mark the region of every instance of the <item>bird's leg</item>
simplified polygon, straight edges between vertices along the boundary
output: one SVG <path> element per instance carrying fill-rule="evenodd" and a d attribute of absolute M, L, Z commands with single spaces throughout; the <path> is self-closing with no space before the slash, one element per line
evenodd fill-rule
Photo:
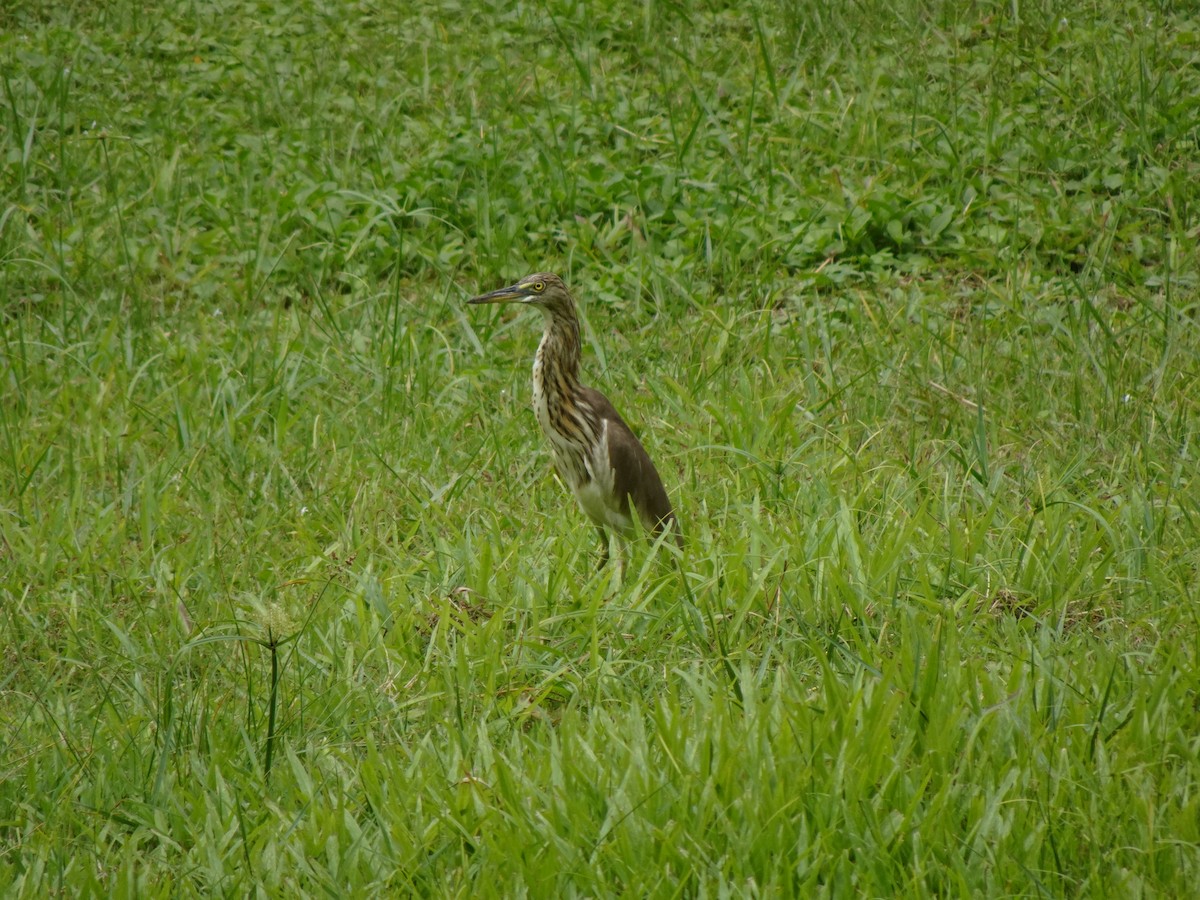
<path fill-rule="evenodd" d="M 601 543 L 600 559 L 597 567 L 597 571 L 601 571 L 609 561 L 609 543 L 608 536 L 603 526 L 597 525 L 597 531 L 599 535 Z"/>

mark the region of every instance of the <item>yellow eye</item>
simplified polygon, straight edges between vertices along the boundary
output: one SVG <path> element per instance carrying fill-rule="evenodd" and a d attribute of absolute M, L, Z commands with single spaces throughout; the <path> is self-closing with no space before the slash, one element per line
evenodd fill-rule
<path fill-rule="evenodd" d="M 538 281 L 533 284 L 532 288 L 536 293 L 540 293 L 544 291 L 545 287 L 545 283 L 542 281 Z"/>

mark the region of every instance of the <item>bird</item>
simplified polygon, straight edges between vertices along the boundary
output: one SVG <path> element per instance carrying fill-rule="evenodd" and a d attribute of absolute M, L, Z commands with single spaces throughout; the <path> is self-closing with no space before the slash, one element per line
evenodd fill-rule
<path fill-rule="evenodd" d="M 580 383 L 581 340 L 576 304 L 562 279 L 553 273 L 534 273 L 511 285 L 469 299 L 470 304 L 522 303 L 539 309 L 544 318 L 544 332 L 536 352 L 532 372 L 532 402 L 538 423 L 550 446 L 555 468 L 599 533 L 602 547 L 598 569 L 603 569 L 609 558 L 608 530 L 628 539 L 636 533 L 635 517 L 644 533 L 656 535 L 668 529 L 675 543 L 682 548 L 682 533 L 660 476 L 644 447 L 604 394 Z"/>

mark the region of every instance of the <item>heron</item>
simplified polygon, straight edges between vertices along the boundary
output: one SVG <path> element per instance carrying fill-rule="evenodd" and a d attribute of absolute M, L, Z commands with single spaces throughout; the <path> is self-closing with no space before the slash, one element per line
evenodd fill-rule
<path fill-rule="evenodd" d="M 556 470 L 600 534 L 601 554 L 598 569 L 602 569 L 609 559 L 608 530 L 630 539 L 640 527 L 645 534 L 657 535 L 665 531 L 682 547 L 681 530 L 659 474 L 638 438 L 603 393 L 579 383 L 581 340 L 576 304 L 562 279 L 551 273 L 534 273 L 511 285 L 470 299 L 470 304 L 520 303 L 539 308 L 544 318 L 544 332 L 536 352 L 532 373 L 532 404 L 542 432 L 549 443 Z"/>

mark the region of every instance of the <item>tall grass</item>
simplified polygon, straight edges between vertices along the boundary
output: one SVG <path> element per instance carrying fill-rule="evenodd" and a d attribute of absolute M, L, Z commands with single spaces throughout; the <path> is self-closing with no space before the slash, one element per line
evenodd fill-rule
<path fill-rule="evenodd" d="M 1 94 L 0 402 L 0 880 L 13 896 L 379 893 L 511 895 L 1167 895 L 1185 894 L 1200 877 L 1196 436 L 1200 413 L 1197 258 L 1200 18 L 1175 4 L 868 3 L 379 5 L 312 0 L 271 8 L 208 0 L 162 6 L 24 1 L 0 11 Z M 685 554 L 631 547 L 624 571 L 594 571 L 594 535 L 552 475 L 527 400 L 537 317 L 463 307 L 466 295 L 539 268 L 562 272 L 582 304 L 586 380 L 607 392 L 645 440 L 683 517 Z"/>

